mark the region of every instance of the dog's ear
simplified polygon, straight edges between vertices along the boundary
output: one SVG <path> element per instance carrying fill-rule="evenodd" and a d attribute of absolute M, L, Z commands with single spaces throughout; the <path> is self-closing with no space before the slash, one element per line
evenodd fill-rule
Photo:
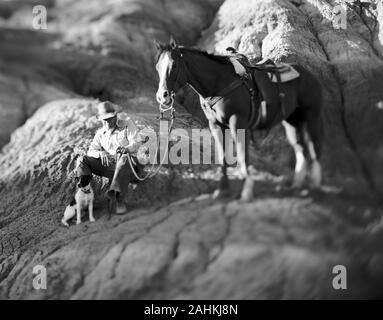
<path fill-rule="evenodd" d="M 86 186 L 90 184 L 92 179 L 92 175 L 84 175 L 86 176 L 82 176 L 81 183 L 84 186 Z"/>
<path fill-rule="evenodd" d="M 161 51 L 163 49 L 163 45 L 159 42 L 156 40 L 154 40 L 154 45 L 157 51 Z"/>
<path fill-rule="evenodd" d="M 173 36 L 172 34 L 170 38 L 169 44 L 173 50 L 177 48 L 178 47 L 176 41 Z"/>

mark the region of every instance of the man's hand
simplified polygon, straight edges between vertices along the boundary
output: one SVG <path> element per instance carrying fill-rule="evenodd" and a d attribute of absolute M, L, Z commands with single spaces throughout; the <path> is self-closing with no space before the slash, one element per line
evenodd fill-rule
<path fill-rule="evenodd" d="M 129 149 L 126 147 L 121 147 L 121 146 L 117 148 L 116 151 L 117 155 L 119 153 L 125 154 L 129 153 Z"/>
<path fill-rule="evenodd" d="M 109 166 L 109 160 L 108 155 L 106 151 L 101 151 L 100 153 L 100 157 L 102 165 L 105 166 Z"/>

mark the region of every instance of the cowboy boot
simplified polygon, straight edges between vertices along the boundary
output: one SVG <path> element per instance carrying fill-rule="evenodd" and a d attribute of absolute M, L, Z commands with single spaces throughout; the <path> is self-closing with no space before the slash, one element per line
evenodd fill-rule
<path fill-rule="evenodd" d="M 109 189 L 107 197 L 108 199 L 108 219 L 110 219 L 112 214 L 113 216 L 116 212 L 117 202 L 117 195 L 115 194 L 114 196 L 112 195 L 113 191 Z"/>
<path fill-rule="evenodd" d="M 126 213 L 127 209 L 127 208 L 124 202 L 120 200 L 117 200 L 116 205 L 116 209 L 115 214 L 119 215 L 122 214 Z"/>
<path fill-rule="evenodd" d="M 123 201 L 119 199 L 120 193 L 119 183 L 115 181 L 111 186 L 107 192 L 106 191 L 106 196 L 108 199 L 109 215 L 115 214 L 119 215 L 124 213 L 127 211 L 127 207 Z"/>
<path fill-rule="evenodd" d="M 114 179 L 113 180 L 107 192 L 106 193 L 106 197 L 111 198 L 116 197 L 117 192 L 118 194 L 122 192 L 121 191 L 120 183 Z"/>
<path fill-rule="evenodd" d="M 108 200 L 108 204 L 109 218 L 110 220 L 111 215 L 112 215 L 116 214 L 117 210 L 117 198 L 119 193 L 121 192 L 120 183 L 114 179 L 113 180 L 109 188 L 106 192 L 105 195 Z"/>

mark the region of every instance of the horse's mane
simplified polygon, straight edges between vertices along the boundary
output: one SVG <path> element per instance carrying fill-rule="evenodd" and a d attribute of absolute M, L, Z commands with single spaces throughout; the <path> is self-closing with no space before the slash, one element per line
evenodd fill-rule
<path fill-rule="evenodd" d="M 201 55 L 205 56 L 210 59 L 223 64 L 230 64 L 229 58 L 228 56 L 220 55 L 213 54 L 206 51 L 201 50 L 197 48 L 181 47 L 179 47 L 181 51 L 181 52 L 186 51 L 197 53 L 201 54 Z"/>
<path fill-rule="evenodd" d="M 201 50 L 197 48 L 186 47 L 184 46 L 180 46 L 178 47 L 182 53 L 186 51 L 200 54 L 214 61 L 218 62 L 222 64 L 230 64 L 229 58 L 228 56 L 211 54 L 206 51 Z M 172 49 L 170 45 L 167 45 L 157 52 L 156 58 L 156 62 L 158 62 L 158 60 L 161 55 L 164 51 L 171 51 Z"/>

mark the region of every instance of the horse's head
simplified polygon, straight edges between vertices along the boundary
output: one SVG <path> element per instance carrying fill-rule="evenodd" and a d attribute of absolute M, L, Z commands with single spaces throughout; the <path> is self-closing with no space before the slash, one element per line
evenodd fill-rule
<path fill-rule="evenodd" d="M 158 73 L 159 77 L 159 84 L 156 96 L 158 102 L 164 105 L 169 105 L 173 102 L 174 96 L 178 90 L 186 84 L 185 75 L 182 74 L 182 68 L 183 64 L 181 51 L 172 36 L 168 45 L 164 45 L 154 41 L 157 49 L 157 58 L 156 69 Z"/>

